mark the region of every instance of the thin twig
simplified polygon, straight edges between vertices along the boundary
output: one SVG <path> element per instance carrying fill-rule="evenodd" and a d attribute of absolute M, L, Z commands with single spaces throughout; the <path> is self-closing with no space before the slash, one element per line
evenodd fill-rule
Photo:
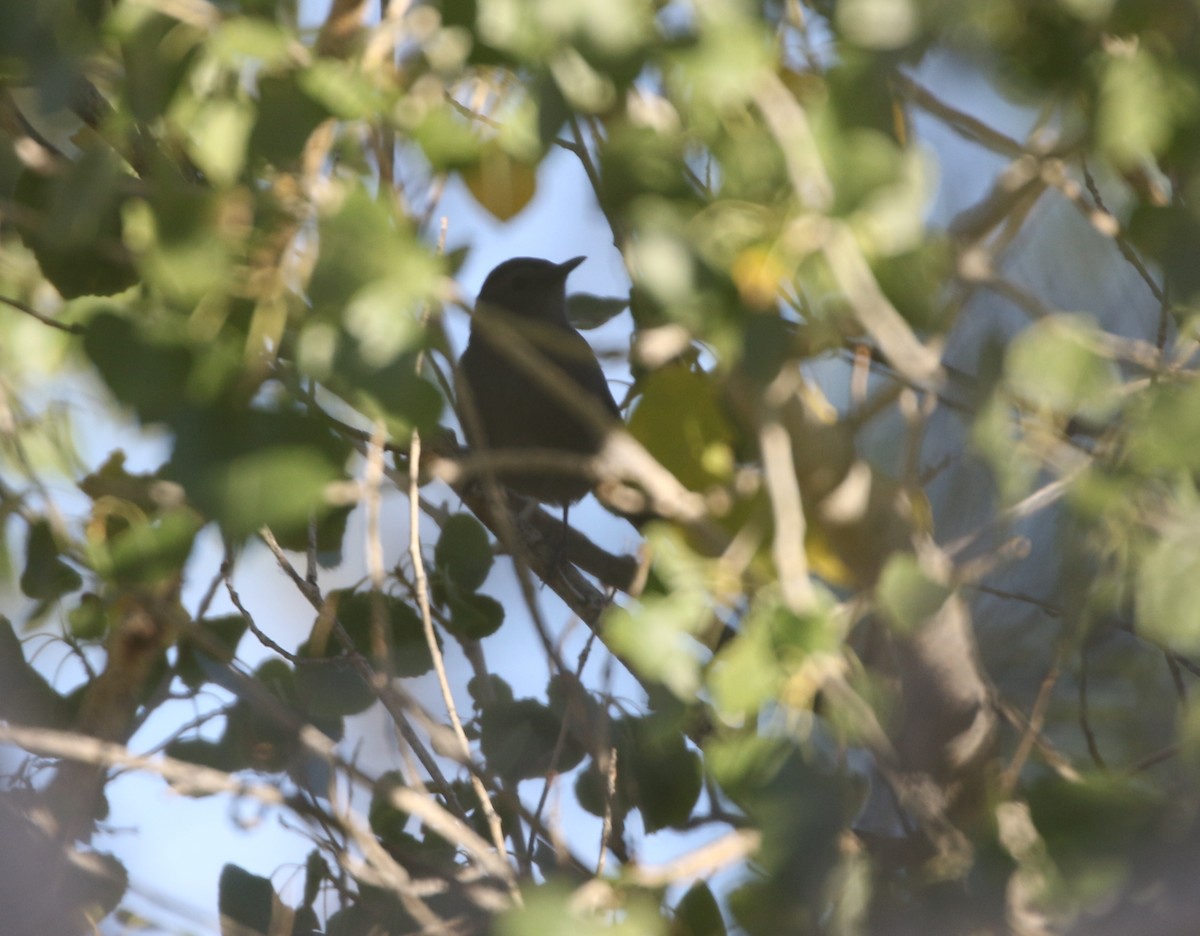
<path fill-rule="evenodd" d="M 1065 652 L 1065 641 L 1060 640 L 1050 667 L 1044 677 L 1030 714 L 1027 727 L 1009 765 L 1002 774 L 1000 780 L 1000 788 L 1005 796 L 1009 796 L 1015 788 L 1018 779 L 1044 723 L 1046 711 L 1054 688 L 1060 676 L 1062 659 Z"/>
<path fill-rule="evenodd" d="M 1089 753 L 1097 767 L 1102 770 L 1106 769 L 1106 763 L 1100 752 L 1096 738 L 1090 724 L 1089 715 L 1088 686 L 1088 659 L 1086 643 L 1080 650 L 1080 672 L 1078 684 L 1079 712 L 1080 725 L 1084 736 Z"/>
<path fill-rule="evenodd" d="M 414 573 L 416 593 L 426 639 L 445 706 L 465 763 L 470 764 L 472 757 L 471 749 L 459 716 L 447 676 L 443 658 L 431 616 L 428 592 L 428 583 L 421 546 L 418 477 L 421 452 L 420 434 L 414 429 L 410 445 L 410 457 L 409 520 L 410 524 L 409 551 Z M 488 790 L 473 769 L 470 773 L 471 782 L 487 821 L 494 845 L 501 859 L 507 861 L 508 855 L 501 821 L 494 808 Z M 520 903 L 520 895 L 513 885 L 512 895 L 515 902 Z"/>
<path fill-rule="evenodd" d="M 23 313 L 52 328 L 74 335 L 81 335 L 85 330 L 83 325 L 76 323 L 67 323 L 61 322 L 47 316 L 25 303 L 7 296 L 0 295 L 0 302 L 9 306 Z"/>

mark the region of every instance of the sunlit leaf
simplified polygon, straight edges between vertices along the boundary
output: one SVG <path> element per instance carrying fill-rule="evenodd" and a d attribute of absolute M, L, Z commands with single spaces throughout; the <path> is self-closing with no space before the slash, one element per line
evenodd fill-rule
<path fill-rule="evenodd" d="M 497 219 L 505 222 L 516 216 L 532 200 L 537 188 L 536 170 L 533 166 L 517 160 L 498 144 L 485 146 L 478 162 L 463 174 L 463 180 L 479 205 Z"/>

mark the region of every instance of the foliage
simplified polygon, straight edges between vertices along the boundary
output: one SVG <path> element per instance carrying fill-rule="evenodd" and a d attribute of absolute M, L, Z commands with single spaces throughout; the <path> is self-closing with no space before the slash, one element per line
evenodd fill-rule
<path fill-rule="evenodd" d="M 1196 704 L 1200 404 L 1196 382 L 1200 160 L 1200 7 L 1188 0 L 811 0 L 608 0 L 432 0 L 418 4 L 337 2 L 314 34 L 289 3 L 100 1 L 0 9 L 0 567 L 15 622 L 0 617 L 0 738 L 44 759 L 4 758 L 3 843 L 69 886 L 47 907 L 14 877 L 0 886 L 14 934 L 134 925 L 119 859 L 90 846 L 115 767 L 158 774 L 186 795 L 256 801 L 311 837 L 300 897 L 227 857 L 216 906 L 226 933 L 760 934 L 1183 932 L 1200 921 Z M 630 274 L 629 296 L 577 295 L 568 310 L 579 327 L 632 323 L 627 430 L 596 464 L 599 497 L 640 521 L 641 561 L 608 552 L 460 470 L 452 340 L 461 255 L 438 242 L 441 193 L 455 183 L 501 223 L 526 211 L 560 153 L 575 159 Z M 267 549 L 309 614 L 303 641 L 277 642 L 294 612 L 242 599 L 247 565 Z M 404 746 L 382 775 L 360 766 L 356 716 L 380 705 Z M 551 676 L 510 685 L 487 660 L 531 625 Z M 417 496 L 412 549 L 390 569 L 383 566 L 379 514 Z M 358 519 L 369 543 L 351 586 L 331 587 L 330 568 L 346 562 Z M 148 437 L 163 449 L 159 464 L 135 470 L 125 450 Z M 571 660 L 563 633 L 574 616 L 596 636 Z M 413 692 L 425 675 L 444 693 L 436 713 Z M 638 681 L 635 699 L 612 690 L 614 667 Z M 585 817 L 564 828 L 554 804 L 565 799 Z M 682 857 L 664 865 L 644 858 L 665 841 Z M 79 399 L 102 398 L 101 432 Z M 38 659 L 47 639 L 70 668 Z"/>

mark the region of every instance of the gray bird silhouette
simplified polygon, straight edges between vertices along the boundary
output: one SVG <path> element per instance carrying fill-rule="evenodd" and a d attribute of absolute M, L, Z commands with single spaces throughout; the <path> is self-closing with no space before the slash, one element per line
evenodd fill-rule
<path fill-rule="evenodd" d="M 586 257 L 577 257 L 559 264 L 540 259 L 521 257 L 502 262 L 487 277 L 478 296 L 468 344 L 458 365 L 474 409 L 475 420 L 465 413 L 464 425 L 471 448 L 482 450 L 550 450 L 585 456 L 597 454 L 602 444 L 604 429 L 565 402 L 560 394 L 538 381 L 509 351 L 517 334 L 536 355 L 539 368 L 552 374 L 557 369 L 570 389 L 589 395 L 617 423 L 621 415 L 593 350 L 566 318 L 566 278 Z M 592 480 L 581 474 L 549 470 L 498 470 L 495 477 L 512 491 L 545 503 L 562 505 L 565 511 L 594 487 Z"/>

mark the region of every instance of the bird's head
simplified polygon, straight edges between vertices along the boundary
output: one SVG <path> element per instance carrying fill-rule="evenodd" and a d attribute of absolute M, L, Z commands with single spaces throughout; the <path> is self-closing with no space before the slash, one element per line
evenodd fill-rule
<path fill-rule="evenodd" d="M 497 307 L 512 315 L 543 321 L 565 321 L 565 285 L 568 274 L 587 258 L 579 256 L 558 264 L 542 259 L 521 257 L 505 261 L 491 271 L 479 292 L 477 305 Z"/>

